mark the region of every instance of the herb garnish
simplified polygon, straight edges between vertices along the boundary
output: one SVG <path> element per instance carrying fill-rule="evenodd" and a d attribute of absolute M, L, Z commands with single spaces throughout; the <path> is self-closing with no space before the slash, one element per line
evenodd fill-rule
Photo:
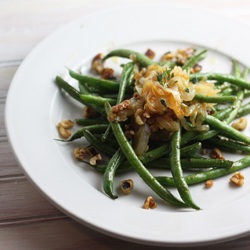
<path fill-rule="evenodd" d="M 167 108 L 167 105 L 165 100 L 161 98 L 160 101 L 163 106 Z"/>

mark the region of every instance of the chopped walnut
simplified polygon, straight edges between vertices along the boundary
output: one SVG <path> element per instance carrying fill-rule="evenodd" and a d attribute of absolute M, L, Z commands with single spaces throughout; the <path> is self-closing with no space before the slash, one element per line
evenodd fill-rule
<path fill-rule="evenodd" d="M 61 136 L 65 138 L 69 138 L 71 136 L 71 132 L 62 127 L 59 127 L 59 132 Z"/>
<path fill-rule="evenodd" d="M 79 147 L 78 147 L 73 150 L 75 158 L 79 160 L 84 160 L 85 156 L 85 150 Z"/>
<path fill-rule="evenodd" d="M 149 209 L 149 208 L 153 209 L 157 207 L 157 204 L 154 200 L 152 196 L 148 196 L 144 203 L 143 208 L 145 209 Z"/>
<path fill-rule="evenodd" d="M 211 188 L 213 185 L 213 181 L 212 180 L 208 180 L 205 185 L 205 188 Z"/>
<path fill-rule="evenodd" d="M 194 55 L 195 51 L 194 48 L 190 47 L 186 48 L 188 49 L 182 50 L 180 48 L 177 52 L 178 54 L 182 54 L 181 55 L 186 57 L 189 58 Z"/>
<path fill-rule="evenodd" d="M 148 58 L 153 59 L 154 59 L 155 55 L 155 52 L 150 49 L 148 49 L 145 54 Z"/>
<path fill-rule="evenodd" d="M 168 52 L 166 53 L 161 57 L 161 61 L 169 61 L 175 58 L 176 56 L 177 55 L 173 52 Z"/>
<path fill-rule="evenodd" d="M 96 70 L 98 74 L 101 74 L 102 73 L 104 68 L 103 63 L 100 62 L 101 60 L 104 56 L 102 53 L 98 53 L 100 54 L 97 54 L 94 58 L 92 62 L 92 69 Z"/>
<path fill-rule="evenodd" d="M 128 194 L 132 192 L 133 188 L 133 181 L 131 179 L 127 179 L 129 180 L 126 180 L 119 182 L 119 184 L 122 190 L 125 194 Z"/>
<path fill-rule="evenodd" d="M 114 75 L 114 70 L 110 68 L 105 68 L 102 73 L 102 78 L 104 79 L 115 80 L 116 78 Z"/>
<path fill-rule="evenodd" d="M 239 172 L 235 172 L 235 173 L 230 179 L 231 181 L 237 185 L 241 186 L 245 183 L 244 180 L 244 176 Z"/>
<path fill-rule="evenodd" d="M 92 165 L 96 165 L 98 161 L 102 161 L 103 159 L 101 155 L 102 154 L 98 154 L 96 155 L 90 159 L 90 164 Z"/>
<path fill-rule="evenodd" d="M 238 130 L 244 130 L 247 126 L 247 118 L 243 117 L 241 118 L 237 121 L 232 124 L 232 127 Z"/>
<path fill-rule="evenodd" d="M 221 152 L 218 148 L 214 148 L 212 152 L 210 154 L 211 158 L 216 159 L 220 159 L 225 160 L 225 159 Z"/>
<path fill-rule="evenodd" d="M 193 67 L 194 73 L 197 73 L 201 71 L 202 70 L 202 66 L 196 63 Z M 190 71 L 190 73 L 191 73 L 191 72 Z"/>
<path fill-rule="evenodd" d="M 74 126 L 74 122 L 70 120 L 67 119 L 58 123 L 58 128 L 63 127 L 65 129 L 69 129 L 73 127 Z"/>
<path fill-rule="evenodd" d="M 97 112 L 91 107 L 87 106 L 85 106 L 83 112 L 84 117 L 87 118 L 95 118 L 97 116 Z"/>
<path fill-rule="evenodd" d="M 123 110 L 127 108 L 130 104 L 130 100 L 126 100 L 121 103 L 111 107 L 111 112 L 114 113 L 118 113 L 118 112 Z"/>
<path fill-rule="evenodd" d="M 180 65 L 184 65 L 187 61 L 189 58 L 193 56 L 195 51 L 194 48 L 190 47 L 185 50 L 181 50 L 180 48 L 177 52 L 176 59 L 177 57 L 177 63 Z"/>

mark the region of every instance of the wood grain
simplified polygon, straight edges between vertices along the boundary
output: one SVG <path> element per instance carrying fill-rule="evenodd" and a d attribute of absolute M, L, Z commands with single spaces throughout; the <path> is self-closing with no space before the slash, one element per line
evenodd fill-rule
<path fill-rule="evenodd" d="M 176 248 L 168 247 L 158 247 L 133 243 L 117 239 L 95 231 L 69 219 L 63 218 L 64 219 L 50 221 L 38 222 L 17 225 L 13 228 L 12 226 L 0 229 L 0 238 L 1 246 L 6 246 L 6 249 L 14 249 L 23 250 L 30 249 L 43 250 L 58 249 L 62 250 L 75 249 L 73 250 L 81 249 L 104 250 L 108 249 L 113 250 L 125 250 L 132 249 L 141 250 L 164 249 L 168 250 L 173 249 L 181 250 L 188 249 L 185 247 Z M 249 249 L 250 241 L 250 237 L 244 237 L 239 240 L 208 246 L 202 246 L 187 248 L 194 250 L 216 250 L 214 249 L 223 250 Z"/>

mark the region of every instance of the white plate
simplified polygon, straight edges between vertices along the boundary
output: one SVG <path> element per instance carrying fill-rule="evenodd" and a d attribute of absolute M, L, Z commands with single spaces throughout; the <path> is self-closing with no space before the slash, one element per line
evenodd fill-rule
<path fill-rule="evenodd" d="M 89 72 L 90 62 L 95 54 L 117 48 L 129 48 L 144 53 L 148 47 L 155 50 L 158 58 L 165 52 L 193 45 L 199 49 L 210 48 L 206 61 L 202 63 L 204 71 L 217 71 L 228 74 L 231 70 L 230 57 L 234 57 L 243 64 L 250 67 L 249 58 L 247 51 L 250 43 L 249 27 L 234 21 L 209 12 L 183 7 L 164 5 L 146 5 L 139 6 L 127 7 L 96 13 L 73 22 L 59 30 L 39 44 L 27 57 L 20 67 L 13 80 L 9 90 L 6 107 L 6 124 L 8 136 L 18 161 L 31 182 L 55 205 L 67 214 L 82 223 L 102 232 L 122 239 L 158 245 L 193 245 L 213 243 L 236 238 L 250 232 L 250 224 L 249 210 L 250 202 L 250 168 L 242 171 L 245 176 L 246 183 L 243 187 L 235 188 L 229 185 L 229 175 L 215 180 L 213 188 L 205 191 L 203 183 L 190 187 L 194 200 L 204 209 L 198 212 L 190 209 L 180 209 L 167 205 L 155 196 L 136 174 L 132 172 L 117 176 L 115 183 L 115 192 L 121 196 L 115 201 L 108 198 L 102 191 L 102 176 L 91 168 L 76 161 L 72 155 L 72 149 L 77 145 L 82 145 L 82 141 L 69 144 L 63 144 L 52 140 L 59 137 L 56 125 L 61 120 L 82 117 L 82 106 L 59 91 L 54 79 L 57 74 L 69 80 L 65 65 L 73 69 L 82 68 L 84 72 Z M 119 181 L 126 178 L 132 178 L 135 184 L 134 192 L 127 196 L 120 194 L 118 187 Z M 157 210 L 145 210 L 141 208 L 145 199 L 149 194 L 154 196 L 158 204 Z M 227 159 L 238 159 L 239 156 L 227 155 Z M 249 135 L 249 127 L 244 131 Z M 77 84 L 71 80 L 71 84 Z M 123 61 L 119 60 L 117 65 Z"/>

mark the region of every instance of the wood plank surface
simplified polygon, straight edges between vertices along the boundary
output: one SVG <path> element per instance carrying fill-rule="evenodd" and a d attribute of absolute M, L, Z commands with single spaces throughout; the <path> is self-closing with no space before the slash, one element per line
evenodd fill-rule
<path fill-rule="evenodd" d="M 7 92 L 11 81 L 18 67 L 27 54 L 45 37 L 69 22 L 84 15 L 106 8 L 131 4 L 141 4 L 152 3 L 152 0 L 131 0 L 123 1 L 107 0 L 103 1 L 99 0 L 42 0 L 38 1 L 28 0 L 0 0 L 0 250 L 16 250 L 36 249 L 40 250 L 55 249 L 127 249 L 141 249 L 145 250 L 152 249 L 163 249 L 159 247 L 146 246 L 117 239 L 91 229 L 74 221 L 52 206 L 45 198 L 41 196 L 27 180 L 18 166 L 7 139 L 4 123 L 4 111 Z M 208 9 L 250 24 L 250 2 L 246 0 L 212 0 L 208 1 L 188 0 L 168 0 L 169 3 L 186 5 Z M 208 250 L 216 249 L 227 250 L 250 249 L 250 235 L 229 242 L 208 246 L 188 248 L 195 250 L 201 249 Z M 162 0 L 155 0 L 154 3 L 167 2 Z M 184 247 L 175 249 L 188 249 Z M 170 247 L 164 249 L 174 249 Z"/>

